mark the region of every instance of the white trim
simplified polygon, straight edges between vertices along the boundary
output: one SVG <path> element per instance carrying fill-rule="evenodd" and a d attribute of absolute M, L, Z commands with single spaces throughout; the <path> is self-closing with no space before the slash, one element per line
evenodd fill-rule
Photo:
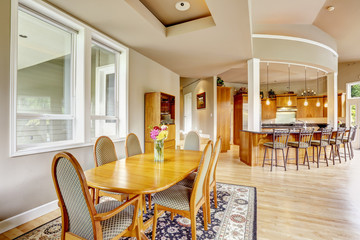
<path fill-rule="evenodd" d="M 351 86 L 356 85 L 360 85 L 360 81 L 355 81 L 357 82 L 352 82 L 346 83 L 346 98 L 348 99 L 352 99 L 357 100 L 355 99 L 360 99 L 360 97 L 351 97 Z"/>
<path fill-rule="evenodd" d="M 308 68 L 310 68 L 324 72 L 326 74 L 330 73 L 329 72 L 321 68 L 305 64 L 295 63 L 284 62 L 280 61 L 276 61 L 270 60 L 271 61 L 265 60 L 260 60 L 260 62 L 267 63 L 271 63 L 282 64 L 289 65 L 300 66 Z"/>
<path fill-rule="evenodd" d="M 330 51 L 331 52 L 337 57 L 338 57 L 338 53 L 332 48 L 322 43 L 315 41 L 307 39 L 295 37 L 279 35 L 261 34 L 252 34 L 253 39 L 254 38 L 258 38 L 275 39 L 283 40 L 296 41 L 306 43 L 318 46 Z"/>
<path fill-rule="evenodd" d="M 59 208 L 58 204 L 58 200 L 53 200 L 55 201 L 50 202 L 38 207 L 34 208 L 22 213 L 4 220 L 0 222 L 0 234 L 14 228 L 19 226 L 25 223 L 35 219 L 53 211 Z"/>
<path fill-rule="evenodd" d="M 213 122 L 214 126 L 213 129 L 214 133 L 213 134 L 214 138 L 213 141 L 215 142 L 217 138 L 217 75 L 215 76 L 213 76 L 213 93 L 214 97 L 213 104 Z"/>

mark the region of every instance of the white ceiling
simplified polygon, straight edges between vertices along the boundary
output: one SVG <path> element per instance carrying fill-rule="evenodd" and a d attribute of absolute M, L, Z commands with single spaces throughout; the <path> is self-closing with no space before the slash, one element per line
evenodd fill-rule
<path fill-rule="evenodd" d="M 216 26 L 206 28 L 173 36 L 167 36 L 159 31 L 142 15 L 126 2 L 136 2 L 140 0 L 105 0 L 101 1 L 95 0 L 46 0 L 52 4 L 65 11 L 159 63 L 182 76 L 196 78 L 212 76 L 221 74 L 225 76 L 226 71 L 231 70 L 228 74 L 232 76 L 230 81 L 236 81 L 246 77 L 246 67 L 243 63 L 252 57 L 252 28 L 258 24 L 273 26 L 284 24 L 291 25 L 295 28 L 301 25 L 314 25 L 333 37 L 338 45 L 339 61 L 355 61 L 360 60 L 360 46 L 357 41 L 360 37 L 360 28 L 356 26 L 360 21 L 360 0 L 354 0 L 248 0 L 226 0 L 226 5 L 224 1 L 214 0 L 205 0 Z M 330 13 L 323 9 L 330 4 L 335 6 L 335 11 Z M 266 32 L 266 28 L 261 30 Z M 281 79 L 281 75 L 277 79 Z"/>

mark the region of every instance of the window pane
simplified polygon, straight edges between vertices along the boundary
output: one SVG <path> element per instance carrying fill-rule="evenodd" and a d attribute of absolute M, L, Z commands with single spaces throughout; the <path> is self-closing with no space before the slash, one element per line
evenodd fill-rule
<path fill-rule="evenodd" d="M 351 98 L 357 98 L 359 97 L 360 99 L 360 84 L 356 84 L 358 85 L 351 85 Z"/>
<path fill-rule="evenodd" d="M 24 113 L 55 114 L 71 114 L 71 89 L 72 41 L 72 33 L 62 29 L 22 11 L 19 11 L 18 26 L 18 47 L 17 92 L 17 113 Z"/>
<path fill-rule="evenodd" d="M 112 52 L 97 45 L 93 44 L 92 48 L 91 69 L 91 111 L 92 115 L 109 116 L 116 116 L 116 75 L 115 71 L 116 53 Z"/>
<path fill-rule="evenodd" d="M 92 120 L 91 123 L 91 136 L 92 138 L 96 138 L 103 135 L 110 136 L 116 136 L 117 134 L 117 120 Z"/>
<path fill-rule="evenodd" d="M 356 124 L 356 105 L 351 105 L 350 108 L 350 124 L 351 126 L 355 126 Z"/>
<path fill-rule="evenodd" d="M 73 120 L 51 120 L 29 119 L 17 119 L 17 145 L 40 144 L 38 143 L 55 142 L 69 140 L 73 139 Z"/>

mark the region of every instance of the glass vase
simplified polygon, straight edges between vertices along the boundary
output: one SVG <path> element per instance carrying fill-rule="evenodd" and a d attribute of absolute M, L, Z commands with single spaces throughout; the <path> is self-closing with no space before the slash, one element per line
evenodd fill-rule
<path fill-rule="evenodd" d="M 164 139 L 160 140 L 154 140 L 154 160 L 155 162 L 159 162 L 164 161 Z"/>

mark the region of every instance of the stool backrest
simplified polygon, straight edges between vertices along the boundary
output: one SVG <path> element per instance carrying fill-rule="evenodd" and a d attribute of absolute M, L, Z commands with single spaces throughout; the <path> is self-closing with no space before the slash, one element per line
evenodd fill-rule
<path fill-rule="evenodd" d="M 287 130 L 281 129 L 273 129 L 273 148 L 275 148 L 280 145 L 286 147 L 288 143 L 288 139 L 290 134 L 290 129 L 285 129 Z"/>
<path fill-rule="evenodd" d="M 344 136 L 345 131 L 346 129 L 342 127 L 340 127 L 339 129 L 338 127 L 335 137 L 335 142 L 340 141 L 342 141 Z"/>
<path fill-rule="evenodd" d="M 321 144 L 322 142 L 326 142 L 326 143 L 330 144 L 330 140 L 332 136 L 333 128 L 321 128 L 320 146 L 322 146 Z"/>
<path fill-rule="evenodd" d="M 354 126 L 353 127 L 353 131 L 351 136 L 350 137 L 350 141 L 354 141 L 355 139 L 356 133 L 358 126 L 358 125 Z"/>
<path fill-rule="evenodd" d="M 314 131 L 313 127 L 312 129 L 300 129 L 299 134 L 299 145 L 300 147 L 301 143 L 306 144 L 309 146 L 311 145 L 311 141 L 313 136 Z"/>

